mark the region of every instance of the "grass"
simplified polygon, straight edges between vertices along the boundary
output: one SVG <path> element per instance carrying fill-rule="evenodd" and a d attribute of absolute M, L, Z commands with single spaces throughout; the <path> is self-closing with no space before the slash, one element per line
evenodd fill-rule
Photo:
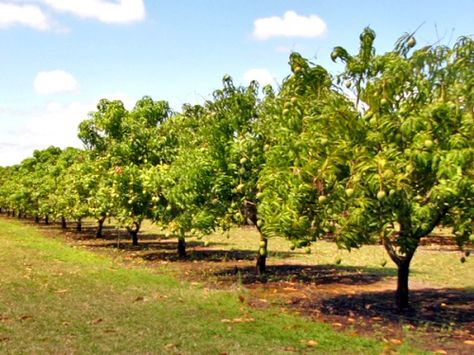
<path fill-rule="evenodd" d="M 290 251 L 288 241 L 282 238 L 272 238 L 269 242 L 269 254 L 270 260 L 277 260 L 287 262 L 321 265 L 334 264 L 337 259 L 342 259 L 341 266 L 349 266 L 361 268 L 383 275 L 396 276 L 396 266 L 390 259 L 384 248 L 379 245 L 368 245 L 349 251 L 340 249 L 333 243 L 325 241 L 318 241 L 311 246 L 312 252 L 309 256 L 302 249 Z M 410 280 L 422 281 L 436 287 L 464 288 L 474 290 L 474 249 L 472 244 L 467 248 L 473 251 L 473 255 L 467 258 L 465 263 L 460 263 L 461 252 L 456 250 L 446 250 L 438 246 L 431 247 L 427 246 L 419 247 L 412 261 L 411 268 Z M 248 250 L 252 252 L 258 251 L 259 240 L 258 231 L 249 228 L 231 230 L 228 238 L 221 233 L 215 233 L 202 239 L 202 242 L 208 241 L 210 247 L 228 250 Z M 157 227 L 145 221 L 143 228 L 143 233 L 158 233 L 161 231 Z M 197 239 L 189 238 L 190 242 Z M 386 265 L 382 266 L 385 260 Z"/>
<path fill-rule="evenodd" d="M 374 340 L 338 333 L 328 326 L 310 321 L 295 315 L 283 313 L 280 309 L 254 310 L 239 301 L 240 290 L 228 291 L 209 290 L 200 285 L 178 281 L 165 269 L 150 269 L 121 264 L 118 260 L 66 245 L 58 240 L 45 238 L 32 227 L 13 221 L 0 219 L 0 337 L 0 353 L 113 353 L 248 354 L 265 354 L 295 351 L 302 353 L 351 353 L 378 354 L 383 350 L 383 344 Z M 405 347 L 399 351 L 413 351 Z"/>

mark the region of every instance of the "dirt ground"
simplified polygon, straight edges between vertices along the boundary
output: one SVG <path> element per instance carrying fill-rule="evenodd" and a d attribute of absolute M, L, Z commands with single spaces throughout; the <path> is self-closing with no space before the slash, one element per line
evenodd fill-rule
<path fill-rule="evenodd" d="M 458 289 L 441 289 L 416 281 L 410 281 L 410 310 L 400 313 L 393 305 L 396 278 L 370 273 L 353 267 L 330 265 L 313 265 L 284 262 L 268 261 L 267 274 L 263 276 L 256 275 L 254 255 L 243 251 L 203 247 L 202 243 L 192 242 L 187 244 L 188 258 L 182 261 L 176 257 L 176 241 L 153 235 L 141 239 L 141 244 L 135 247 L 123 239 L 119 245 L 109 232 L 105 234 L 105 239 L 95 239 L 91 230 L 85 229 L 82 233 L 68 232 L 42 227 L 50 235 L 65 237 L 69 242 L 87 247 L 95 251 L 117 256 L 113 249 L 121 249 L 120 257 L 131 262 L 139 260 L 152 267 L 165 265 L 175 272 L 177 276 L 191 282 L 203 283 L 206 288 L 239 289 L 239 300 L 257 308 L 277 307 L 283 312 L 294 312 L 328 324 L 334 328 L 355 336 L 371 336 L 386 342 L 385 353 L 392 353 L 401 344 L 406 342 L 426 350 L 441 354 L 474 354 L 474 292 Z M 442 238 L 437 242 L 442 243 Z"/>

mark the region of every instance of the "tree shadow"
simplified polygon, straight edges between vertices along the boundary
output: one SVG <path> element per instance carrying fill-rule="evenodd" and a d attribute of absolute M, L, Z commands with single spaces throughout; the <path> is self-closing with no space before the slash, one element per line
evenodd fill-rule
<path fill-rule="evenodd" d="M 130 238 L 119 238 L 115 237 L 110 239 L 102 238 L 96 239 L 87 243 L 82 243 L 82 245 L 86 247 L 99 248 L 112 248 L 124 250 L 141 251 L 147 251 L 164 250 L 164 252 L 169 251 L 173 251 L 177 250 L 177 242 L 166 241 L 162 241 L 156 238 L 151 238 L 148 240 L 139 239 L 139 245 L 132 245 Z M 203 245 L 201 242 L 190 241 L 186 243 L 188 247 L 193 248 Z"/>
<path fill-rule="evenodd" d="M 222 277 L 228 277 L 234 275 L 238 275 L 239 281 L 246 285 L 264 282 L 287 282 L 310 283 L 315 283 L 319 285 L 330 284 L 359 285 L 364 285 L 376 283 L 386 277 L 396 276 L 396 270 L 393 268 L 386 268 L 382 269 L 378 268 L 340 266 L 330 265 L 306 265 L 285 264 L 281 265 L 271 265 L 267 266 L 267 272 L 263 275 L 258 275 L 254 266 L 250 266 L 227 268 L 221 270 L 215 273 L 215 276 Z"/>
<path fill-rule="evenodd" d="M 41 230 L 45 230 L 63 233 L 67 234 L 67 236 L 72 237 L 79 240 L 86 239 L 95 239 L 96 237 L 97 226 L 89 223 L 83 223 L 80 230 L 77 230 L 77 222 L 68 222 L 65 229 L 63 228 L 61 223 L 57 221 L 52 221 L 47 224 L 45 224 L 42 220 L 39 224 L 34 221 L 35 220 L 27 219 L 21 221 L 26 224 L 31 225 Z M 111 239 L 117 237 L 117 234 L 123 235 L 128 234 L 126 230 L 122 230 L 113 226 L 104 225 L 102 229 L 104 239 L 110 238 Z"/>
<path fill-rule="evenodd" d="M 178 256 L 177 251 L 178 244 L 176 238 L 165 238 L 158 234 L 148 234 L 146 239 L 139 235 L 139 245 L 132 245 L 128 235 L 106 238 L 91 238 L 80 244 L 86 247 L 93 248 L 108 248 L 137 252 L 132 256 L 136 258 L 141 258 L 148 261 L 165 261 L 169 262 L 180 261 L 186 261 L 190 262 L 199 261 L 216 262 L 254 260 L 257 254 L 257 250 L 236 250 L 232 249 L 228 250 L 222 248 L 226 243 L 211 242 L 210 246 L 205 246 L 204 241 L 186 240 L 186 246 L 187 256 L 184 258 Z M 282 258 L 290 258 L 295 253 L 287 252 L 271 252 L 270 256 Z"/>
<path fill-rule="evenodd" d="M 410 291 L 410 309 L 400 312 L 395 305 L 395 291 L 382 291 L 368 292 L 317 299 L 302 299 L 294 303 L 299 308 L 311 312 L 317 309 L 323 314 L 356 318 L 363 317 L 391 323 L 406 323 L 416 326 L 427 326 L 439 328 L 445 328 L 451 326 L 461 325 L 472 332 L 474 331 L 474 294 L 473 290 L 448 288 L 438 289 L 427 288 Z"/>
<path fill-rule="evenodd" d="M 186 258 L 180 258 L 176 253 L 164 252 L 152 252 L 142 256 L 145 260 L 152 261 L 162 260 L 169 261 L 185 261 L 192 262 L 197 261 L 216 262 L 214 263 L 233 261 L 252 261 L 256 259 L 257 254 L 257 250 L 233 250 L 217 249 L 213 248 L 207 249 L 201 246 L 192 248 L 194 247 L 187 241 L 187 254 Z M 274 252 L 273 255 L 280 258 L 290 258 L 293 253 L 285 252 Z M 177 249 L 177 243 L 170 243 L 174 246 L 173 251 Z M 212 244 L 215 248 L 215 243 Z"/>

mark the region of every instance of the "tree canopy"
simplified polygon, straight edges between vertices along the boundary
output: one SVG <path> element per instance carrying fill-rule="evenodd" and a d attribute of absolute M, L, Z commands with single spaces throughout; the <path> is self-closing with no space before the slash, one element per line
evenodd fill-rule
<path fill-rule="evenodd" d="M 289 59 L 291 72 L 278 88 L 260 87 L 257 82 L 238 87 L 228 75 L 224 76 L 222 86 L 202 105 L 184 105 L 181 112 L 173 112 L 166 101 L 156 101 L 145 95 L 129 112 L 121 101 L 100 100 L 96 110 L 78 126 L 84 149 L 50 147 L 38 151 L 18 165 L 0 168 L 0 211 L 49 221 L 49 218 L 76 221 L 79 229 L 82 218 L 91 217 L 98 221 L 97 237 L 101 237 L 105 217 L 113 217 L 129 232 L 133 245 L 137 244 L 142 221 L 147 218 L 169 230 L 178 240 L 178 255 L 186 257 L 186 235 L 202 236 L 219 229 L 226 231 L 234 226 L 254 225 L 261 235 L 256 263 L 260 273 L 265 272 L 268 243 L 275 236 L 288 238 L 291 249 L 303 246 L 309 254 L 312 243 L 330 235 L 341 248 L 353 249 L 369 243 L 380 242 L 398 268 L 397 304 L 401 308 L 408 308 L 408 280 L 410 263 L 421 240 L 439 226 L 451 228 L 460 247 L 473 238 L 474 196 L 474 40 L 463 36 L 453 46 L 429 45 L 418 48 L 413 34 L 403 35 L 389 52 L 378 54 L 375 48 L 376 33 L 367 27 L 360 35 L 359 52 L 352 54 L 342 47 L 335 47 L 330 58 L 342 63 L 345 69 L 337 76 L 331 75 L 325 68 L 293 52 Z"/>

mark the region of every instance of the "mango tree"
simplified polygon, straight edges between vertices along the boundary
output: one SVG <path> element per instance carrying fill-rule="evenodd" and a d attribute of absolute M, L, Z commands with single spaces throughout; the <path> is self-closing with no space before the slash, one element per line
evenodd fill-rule
<path fill-rule="evenodd" d="M 1 169 L 0 186 L 0 208 L 10 217 L 15 210 L 24 210 L 26 214 L 32 211 L 29 208 L 30 204 L 27 202 L 31 201 L 30 196 L 30 190 L 24 186 L 21 176 L 29 175 L 29 172 L 22 171 L 25 175 L 18 173 L 24 168 L 20 165 L 16 165 L 14 166 L 5 167 Z"/>
<path fill-rule="evenodd" d="M 30 189 L 33 202 L 36 210 L 37 216 L 44 216 L 45 224 L 49 224 L 49 217 L 54 216 L 55 208 L 54 193 L 55 193 L 57 182 L 57 175 L 58 171 L 54 169 L 57 161 L 62 152 L 60 148 L 51 146 L 51 147 L 41 150 L 35 150 L 31 161 L 24 162 L 24 166 L 30 165 L 33 169 L 26 183 Z"/>
<path fill-rule="evenodd" d="M 347 83 L 356 99 L 351 111 L 358 116 L 358 123 L 348 127 L 347 133 L 352 136 L 345 157 L 350 153 L 348 160 L 350 172 L 348 177 L 340 180 L 335 193 L 340 214 L 337 223 L 340 227 L 338 234 L 338 243 L 348 248 L 358 246 L 379 238 L 398 269 L 396 304 L 402 310 L 409 306 L 409 294 L 408 283 L 410 263 L 422 237 L 428 237 L 437 226 L 452 227 L 457 241 L 461 246 L 472 232 L 474 213 L 474 70 L 474 41 L 470 38 L 462 38 L 451 48 L 443 46 L 426 46 L 414 51 L 416 43 L 413 35 L 405 35 L 397 42 L 395 49 L 382 55 L 376 55 L 373 45 L 375 33 L 367 28 L 360 36 L 361 44 L 359 53 L 353 56 L 341 47 L 334 48 L 333 60 L 339 59 L 347 66 L 340 78 Z"/>
<path fill-rule="evenodd" d="M 204 153 L 199 148 L 199 143 L 205 139 L 199 132 L 202 126 L 205 113 L 203 107 L 199 105 L 192 106 L 184 105 L 182 113 L 175 115 L 161 125 L 157 137 L 161 159 L 159 164 L 149 169 L 149 178 L 147 182 L 152 192 L 152 210 L 153 220 L 170 230 L 172 234 L 177 236 L 178 240 L 177 254 L 182 258 L 186 257 L 186 247 L 185 236 L 186 232 L 207 231 L 212 230 L 214 224 L 208 224 L 209 218 L 203 217 L 208 214 L 203 206 L 208 200 L 207 192 L 210 188 L 210 181 L 212 174 L 212 169 L 208 169 L 211 162 L 206 161 Z"/>
<path fill-rule="evenodd" d="M 0 214 L 5 212 L 6 206 L 7 206 L 6 187 L 8 179 L 8 177 L 10 174 L 10 168 L 6 167 L 0 166 Z"/>
<path fill-rule="evenodd" d="M 96 158 L 96 160 L 101 162 L 103 171 L 108 174 L 111 182 L 111 198 L 120 224 L 126 228 L 131 236 L 133 245 L 139 244 L 137 236 L 143 219 L 149 215 L 151 206 L 151 194 L 144 186 L 144 176 L 142 171 L 155 164 L 159 164 L 160 158 L 157 153 L 157 133 L 158 127 L 171 113 L 167 102 L 161 101 L 154 101 L 147 96 L 138 101 L 132 111 L 128 112 L 120 101 L 101 100 L 98 105 L 98 111 L 91 114 L 90 119 L 82 122 L 80 126 L 80 137 Z"/>
<path fill-rule="evenodd" d="M 103 227 L 107 217 L 111 217 L 116 215 L 116 209 L 115 196 L 112 189 L 113 185 L 114 175 L 121 171 L 117 167 L 111 171 L 103 168 L 109 164 L 103 162 L 103 158 L 98 158 L 94 159 L 88 154 L 84 154 L 82 157 L 82 162 L 78 162 L 78 170 L 79 174 L 87 178 L 88 192 L 87 197 L 88 215 L 89 215 L 95 218 L 97 225 L 95 235 L 96 238 L 103 238 Z"/>
<path fill-rule="evenodd" d="M 262 191 L 259 212 L 264 220 L 263 232 L 269 236 L 283 236 L 289 239 L 291 249 L 304 247 L 307 253 L 311 252 L 310 245 L 320 237 L 334 230 L 334 215 L 337 211 L 333 207 L 333 198 L 332 193 L 339 180 L 348 175 L 347 165 L 343 153 L 351 138 L 349 127 L 355 116 L 349 109 L 349 100 L 334 88 L 331 77 L 325 69 L 318 65 L 314 65 L 297 53 L 293 53 L 290 57 L 291 75 L 284 81 L 278 94 L 268 93 L 263 103 L 261 129 L 265 142 L 265 166 L 260 173 L 258 184 Z"/>
<path fill-rule="evenodd" d="M 394 50 L 380 56 L 376 55 L 373 45 L 375 33 L 367 28 L 360 36 L 361 44 L 359 54 L 352 56 L 342 47 L 336 47 L 331 56 L 344 62 L 347 67 L 339 78 L 340 86 L 336 88 L 322 68 L 306 65 L 294 54 L 292 64 L 294 76 L 284 83 L 280 95 L 266 102 L 269 120 L 276 122 L 273 136 L 269 132 L 265 167 L 260 176 L 263 198 L 259 211 L 265 220 L 265 233 L 283 235 L 293 240 L 292 247 L 307 245 L 323 234 L 334 232 L 339 246 L 350 249 L 379 239 L 398 268 L 397 304 L 400 309 L 408 308 L 408 279 L 410 263 L 422 237 L 427 237 L 436 226 L 453 226 L 457 242 L 462 245 L 472 232 L 474 191 L 473 166 L 474 159 L 473 76 L 474 45 L 471 38 L 461 38 L 453 48 L 429 46 L 413 51 L 416 42 L 410 34 L 398 40 Z M 299 79 L 310 72 L 315 76 L 306 82 Z"/>
<path fill-rule="evenodd" d="M 207 101 L 204 106 L 186 106 L 182 114 L 174 117 L 172 123 L 179 127 L 176 156 L 166 170 L 162 171 L 163 191 L 163 199 L 167 204 L 166 208 L 168 213 L 162 214 L 178 235 L 178 254 L 185 256 L 184 238 L 186 231 L 200 235 L 209 233 L 217 228 L 228 230 L 232 225 L 253 224 L 260 228 L 257 213 L 257 193 L 256 182 L 261 163 L 263 145 L 255 133 L 254 126 L 258 118 L 258 86 L 254 82 L 248 87 L 236 87 L 228 75 L 223 78 L 223 88 L 215 91 L 212 100 Z M 266 239 L 264 245 L 259 259 L 266 258 Z"/>
<path fill-rule="evenodd" d="M 54 191 L 51 196 L 53 206 L 53 213 L 55 218 L 60 220 L 63 229 L 67 228 L 67 218 L 71 218 L 69 199 L 75 196 L 75 193 L 71 193 L 69 190 L 70 184 L 70 180 L 73 176 L 77 179 L 84 178 L 81 176 L 71 175 L 71 166 L 75 164 L 81 152 L 79 149 L 69 147 L 63 150 L 62 151 L 51 167 L 49 173 L 54 182 Z M 72 218 L 79 223 L 76 226 L 81 227 L 80 218 Z"/>

